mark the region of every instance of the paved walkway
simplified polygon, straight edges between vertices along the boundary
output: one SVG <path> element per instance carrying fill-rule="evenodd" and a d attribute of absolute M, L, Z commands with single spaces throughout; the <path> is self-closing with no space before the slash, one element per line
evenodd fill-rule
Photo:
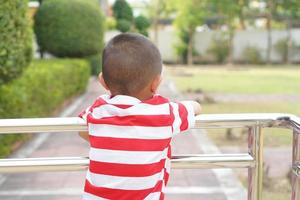
<path fill-rule="evenodd" d="M 0 177 L 0 199 L 7 200 L 80 200 L 85 178 L 85 172 L 48 172 L 46 173 L 33 173 L 4 175 Z M 171 200 L 185 199 L 194 200 L 237 200 L 246 199 L 245 189 L 241 185 L 233 173 L 231 169 L 222 169 L 218 170 L 172 170 L 169 185 L 168 184 L 166 199 Z M 65 133 L 56 133 L 52 134 L 44 133 L 38 135 L 15 154 L 11 157 L 33 157 L 66 156 L 87 156 L 89 147 L 87 142 L 83 141 L 77 134 Z M 173 149 L 174 154 L 183 153 L 218 153 L 219 151 L 208 139 L 204 133 L 200 134 L 200 130 L 194 130 L 189 133 L 178 135 L 173 141 L 174 144 Z M 100 89 L 99 85 L 94 78 L 90 83 L 88 90 L 83 96 L 79 98 L 60 115 L 62 116 L 75 116 L 104 91 Z M 164 82 L 161 88 L 161 94 L 174 98 L 180 98 L 173 84 L 169 82 Z"/>

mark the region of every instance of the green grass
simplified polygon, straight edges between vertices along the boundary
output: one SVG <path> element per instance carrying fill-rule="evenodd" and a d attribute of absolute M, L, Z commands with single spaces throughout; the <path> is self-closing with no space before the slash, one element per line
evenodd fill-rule
<path fill-rule="evenodd" d="M 205 114 L 220 113 L 256 113 L 263 112 L 268 113 L 272 112 L 287 113 L 291 113 L 295 114 L 300 115 L 300 108 L 299 104 L 295 103 L 283 104 L 285 103 L 268 103 L 270 104 L 264 103 L 265 104 L 259 103 L 218 103 L 214 104 L 207 104 L 203 105 L 203 111 Z M 285 146 L 290 145 L 292 140 L 292 136 L 291 131 L 284 129 L 268 128 L 263 129 L 265 142 L 265 146 Z M 209 130 L 209 136 L 214 140 L 217 145 L 235 145 L 239 144 L 244 141 L 246 144 L 246 136 L 238 137 L 237 140 L 226 141 L 225 134 L 225 130 Z M 237 135 L 242 135 L 238 132 L 242 132 L 239 130 L 237 130 Z"/>
<path fill-rule="evenodd" d="M 169 67 L 167 70 L 177 86 L 182 91 L 189 91 L 189 92 L 201 89 L 205 92 L 232 93 L 239 94 L 300 94 L 300 68 L 258 68 L 256 67 L 252 69 L 246 68 L 236 70 L 217 67 L 208 68 L 210 67 L 188 67 L 184 68 L 180 67 Z M 230 103 L 222 103 L 218 102 L 209 104 L 203 104 L 203 113 L 207 114 L 226 113 L 292 113 L 300 116 L 300 103 L 296 102 L 277 102 L 250 102 L 238 103 L 234 102 Z M 292 136 L 289 130 L 279 129 L 264 129 L 265 141 L 266 146 L 287 146 L 291 144 Z M 209 130 L 209 136 L 213 139 L 216 144 L 224 146 L 241 145 L 246 145 L 246 135 L 241 134 L 241 130 L 234 130 L 234 134 L 237 136 L 235 140 L 226 140 L 226 130 Z"/>
<path fill-rule="evenodd" d="M 177 87 L 183 92 L 203 91 L 213 93 L 251 94 L 289 94 L 300 95 L 300 67 L 264 68 L 238 68 L 237 70 L 232 67 L 226 70 L 226 66 L 221 68 L 219 67 L 195 67 L 193 68 L 189 67 L 167 68 L 168 73 L 175 82 Z M 219 103 L 221 102 L 203 104 L 203 114 L 229 113 L 291 113 L 300 116 L 300 102 L 273 102 L 245 102 Z M 247 148 L 247 135 L 245 129 L 233 129 L 233 139 L 230 140 L 226 138 L 226 130 L 221 129 L 208 130 L 208 135 L 218 146 L 238 146 Z M 292 135 L 290 130 L 283 129 L 263 128 L 264 138 L 264 145 L 269 147 L 286 146 L 290 146 L 292 142 Z M 285 200 L 290 198 L 290 192 L 289 185 L 286 181 L 285 177 L 281 177 L 273 180 L 269 187 L 264 187 L 263 200 Z M 245 186 L 247 181 L 244 180 Z M 241 177 L 242 180 L 246 177 Z"/>
<path fill-rule="evenodd" d="M 283 102 L 277 102 L 261 103 L 257 102 L 253 103 L 252 102 L 242 103 L 236 103 L 232 102 L 234 103 L 220 103 L 204 104 L 203 107 L 203 112 L 207 114 L 218 113 L 258 113 L 256 112 L 263 113 L 294 113 L 292 114 L 300 115 L 300 103 L 296 102 L 291 103 L 291 102 L 287 103 Z"/>
<path fill-rule="evenodd" d="M 269 192 L 264 192 L 263 195 L 263 200 L 286 200 L 290 199 L 291 193 L 292 192 L 284 192 L 286 193 L 278 192 L 271 191 Z"/>
<path fill-rule="evenodd" d="M 292 113 L 300 116 L 300 107 L 299 103 L 266 103 L 218 103 L 214 104 L 203 104 L 203 113 L 207 114 L 226 113 L 262 113 L 260 112 L 269 113 Z M 263 129 L 265 141 L 265 146 L 285 146 L 290 145 L 292 140 L 292 136 L 291 131 L 283 129 L 266 128 Z M 240 137 L 236 140 L 226 141 L 225 134 L 225 130 L 209 130 L 209 136 L 214 140 L 217 145 L 221 145 L 225 146 L 232 145 L 236 145 L 240 143 L 238 142 L 246 141 L 244 137 L 240 138 Z M 241 132 L 239 130 L 235 132 Z M 237 133 L 238 136 L 241 133 Z"/>
<path fill-rule="evenodd" d="M 262 200 L 286 200 L 290 199 L 291 195 L 291 187 L 289 182 L 287 178 L 285 177 L 267 178 L 266 176 L 262 176 L 264 177 L 263 186 Z M 247 188 L 248 182 L 247 177 L 243 176 L 239 176 L 241 182 L 245 188 Z"/>
<path fill-rule="evenodd" d="M 244 94 L 299 94 L 300 88 L 300 67 L 290 67 L 274 68 L 266 67 L 262 68 L 254 67 L 251 68 L 247 67 L 217 67 L 211 67 L 207 66 L 205 67 L 168 67 L 167 69 L 176 82 L 176 86 L 182 91 L 193 91 L 201 89 L 206 92 L 231 93 Z"/>

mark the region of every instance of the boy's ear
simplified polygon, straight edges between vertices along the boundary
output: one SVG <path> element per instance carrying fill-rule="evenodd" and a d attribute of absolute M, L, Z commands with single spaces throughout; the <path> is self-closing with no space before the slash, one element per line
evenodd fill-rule
<path fill-rule="evenodd" d="M 156 91 L 157 91 L 160 84 L 162 80 L 162 77 L 163 76 L 160 75 L 156 76 L 156 77 L 152 82 L 151 87 L 151 91 L 152 93 L 156 93 Z"/>
<path fill-rule="evenodd" d="M 104 80 L 102 73 L 103 72 L 101 72 L 98 77 L 100 83 L 106 90 L 110 90 L 109 89 L 107 85 Z"/>

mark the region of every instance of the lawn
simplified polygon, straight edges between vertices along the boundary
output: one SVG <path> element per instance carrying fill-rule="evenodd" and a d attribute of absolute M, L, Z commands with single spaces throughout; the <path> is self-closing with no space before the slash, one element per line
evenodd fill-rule
<path fill-rule="evenodd" d="M 243 94 L 300 94 L 300 66 L 294 67 L 287 66 L 271 68 L 269 67 L 225 67 L 206 66 L 204 67 L 168 67 L 167 70 L 169 72 L 176 82 L 177 87 L 182 91 L 193 91 L 201 89 L 205 92 L 230 93 Z"/>
<path fill-rule="evenodd" d="M 204 67 L 167 67 L 167 72 L 171 79 L 175 81 L 177 88 L 183 93 L 187 92 L 200 91 L 211 94 L 215 92 L 219 93 L 242 94 L 275 94 L 300 95 L 300 67 L 285 67 L 281 68 L 277 67 L 273 68 L 268 67 L 258 68 L 260 67 L 246 68 L 236 67 L 226 68 L 226 66 L 222 67 L 212 67 L 206 66 Z M 300 116 L 300 103 L 295 101 L 289 102 L 269 101 L 271 102 L 232 102 L 226 103 L 222 102 L 208 103 L 203 103 L 203 113 L 207 114 L 214 113 L 288 113 L 292 113 Z M 265 144 L 268 146 L 274 146 L 291 145 L 291 135 L 288 130 L 276 129 L 264 129 L 265 137 Z M 242 141 L 225 141 L 225 130 L 211 130 L 209 136 L 219 145 L 235 145 Z M 235 131 L 240 133 L 240 130 Z M 243 141 L 245 138 L 241 138 Z"/>
<path fill-rule="evenodd" d="M 175 81 L 175 85 L 183 94 L 187 92 L 187 95 L 196 98 L 199 92 L 203 92 L 212 98 L 214 93 L 223 94 L 245 94 L 250 95 L 255 94 L 264 95 L 277 94 L 284 95 L 300 95 L 300 66 L 296 67 L 287 66 L 271 68 L 267 67 L 226 67 L 204 66 L 206 67 L 167 67 L 166 70 L 170 78 Z M 203 113 L 207 114 L 214 113 L 270 113 L 291 113 L 300 116 L 300 102 L 294 101 L 289 102 L 271 101 L 262 102 L 256 101 L 240 102 L 216 102 L 214 101 L 202 103 L 203 109 Z M 208 131 L 208 135 L 218 146 L 225 147 L 232 147 L 237 146 L 245 150 L 247 147 L 247 135 L 245 129 L 233 129 L 231 139 L 226 138 L 226 130 L 222 129 L 213 129 Z M 290 198 L 290 187 L 285 177 L 281 177 L 272 179 L 272 183 L 264 187 L 263 200 L 282 200 Z M 292 141 L 292 135 L 290 130 L 270 128 L 263 129 L 264 137 L 264 145 L 269 147 L 290 146 Z M 246 185 L 246 177 L 241 177 L 242 179 Z"/>
<path fill-rule="evenodd" d="M 275 102 L 277 103 L 255 103 L 223 103 L 203 104 L 203 113 L 207 114 L 216 113 L 260 113 L 258 112 L 269 113 L 271 112 L 276 113 L 292 113 L 300 116 L 300 103 L 287 103 L 289 104 Z M 291 145 L 292 137 L 291 131 L 283 129 L 267 128 L 269 129 L 263 129 L 265 138 L 265 146 L 283 146 Z M 225 130 L 209 130 L 209 136 L 214 140 L 217 145 L 237 145 L 240 141 L 232 140 L 227 142 L 224 134 Z M 245 142 L 243 145 L 247 144 L 245 138 L 241 138 Z"/>

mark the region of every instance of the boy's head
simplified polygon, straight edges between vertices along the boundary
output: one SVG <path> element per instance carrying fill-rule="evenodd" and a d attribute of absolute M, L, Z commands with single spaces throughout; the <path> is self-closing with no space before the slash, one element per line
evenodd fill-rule
<path fill-rule="evenodd" d="M 112 94 L 120 94 L 134 96 L 141 92 L 149 87 L 153 87 L 151 84 L 159 79 L 162 69 L 162 63 L 161 56 L 158 49 L 156 47 L 152 42 L 142 35 L 130 33 L 125 33 L 116 36 L 108 42 L 103 52 L 102 71 L 102 76 L 104 80 L 105 84 Z"/>

